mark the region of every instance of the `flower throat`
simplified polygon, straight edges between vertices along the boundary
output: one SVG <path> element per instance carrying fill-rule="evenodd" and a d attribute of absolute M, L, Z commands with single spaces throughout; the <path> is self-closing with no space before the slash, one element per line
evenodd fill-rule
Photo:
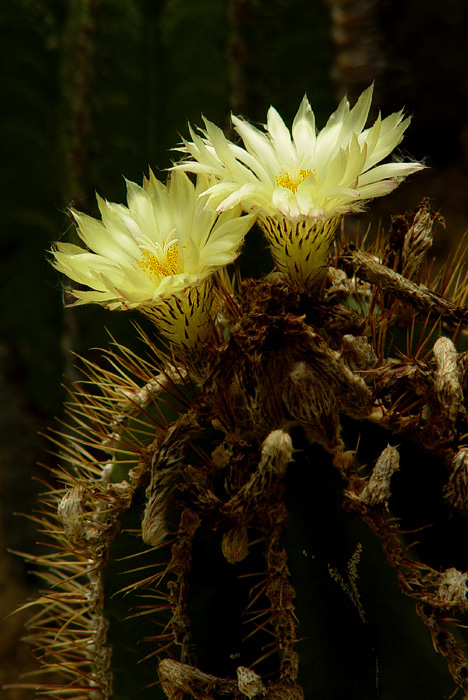
<path fill-rule="evenodd" d="M 177 241 L 173 241 L 166 249 L 162 251 L 162 255 L 158 256 L 148 250 L 143 250 L 141 256 L 141 260 L 137 263 L 140 268 L 149 273 L 158 275 L 163 277 L 175 275 L 180 273 L 180 259 Z"/>
<path fill-rule="evenodd" d="M 280 175 L 275 176 L 275 180 L 276 186 L 286 188 L 290 190 L 295 194 L 299 186 L 303 181 L 309 177 L 311 172 L 310 169 L 301 169 L 298 178 L 293 179 L 287 171 L 284 175 L 280 172 Z"/>

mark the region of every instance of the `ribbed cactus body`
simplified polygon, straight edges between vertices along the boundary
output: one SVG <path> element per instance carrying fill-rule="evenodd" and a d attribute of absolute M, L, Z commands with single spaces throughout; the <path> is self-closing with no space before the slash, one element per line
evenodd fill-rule
<path fill-rule="evenodd" d="M 49 586 L 30 625 L 30 637 L 45 667 L 55 672 L 50 685 L 46 676 L 40 691 L 47 697 L 107 699 L 265 697 L 274 699 L 329 698 L 416 697 L 442 697 L 458 685 L 468 698 L 467 666 L 457 626 L 466 610 L 466 575 L 452 542 L 431 549 L 417 529 L 430 524 L 431 512 L 438 521 L 433 531 L 443 540 L 449 509 L 467 512 L 466 333 L 465 280 L 442 275 L 429 288 L 424 266 L 434 216 L 425 203 L 416 213 L 395 219 L 391 238 L 382 248 L 336 247 L 322 291 L 298 292 L 278 273 L 262 280 L 244 280 L 235 291 L 218 279 L 219 332 L 208 341 L 195 362 L 183 353 L 166 355 L 142 332 L 142 357 L 115 343 L 99 367 L 85 362 L 86 382 L 74 388 L 69 408 L 72 421 L 61 436 L 63 465 L 54 475 L 60 483 L 46 494 L 42 524 L 53 546 L 39 561 Z M 418 487 L 428 502 L 418 503 Z M 409 682 L 411 667 L 419 669 Z"/>

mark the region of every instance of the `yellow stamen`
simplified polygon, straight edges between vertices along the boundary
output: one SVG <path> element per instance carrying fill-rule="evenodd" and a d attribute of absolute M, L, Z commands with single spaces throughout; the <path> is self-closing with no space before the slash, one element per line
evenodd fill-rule
<path fill-rule="evenodd" d="M 311 173 L 310 169 L 301 169 L 298 178 L 292 179 L 289 173 L 287 172 L 283 175 L 280 171 L 279 175 L 275 176 L 275 180 L 276 186 L 286 188 L 291 190 L 295 194 L 299 186 Z M 315 171 L 313 172 L 314 176 L 315 176 Z"/>
<path fill-rule="evenodd" d="M 174 241 L 167 249 L 165 253 L 165 259 L 161 260 L 163 256 L 159 257 L 147 250 L 144 250 L 141 255 L 141 261 L 137 263 L 140 268 L 147 272 L 155 274 L 164 277 L 179 274 L 180 272 L 180 261 L 177 241 Z"/>

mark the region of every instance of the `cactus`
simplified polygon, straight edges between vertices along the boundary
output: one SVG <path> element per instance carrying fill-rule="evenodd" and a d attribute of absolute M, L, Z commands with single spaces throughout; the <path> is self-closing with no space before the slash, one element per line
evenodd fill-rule
<path fill-rule="evenodd" d="M 417 544 L 414 523 L 407 530 L 395 483 L 416 459 L 446 471 L 440 494 L 454 511 L 466 512 L 466 308 L 467 283 L 462 263 L 454 263 L 431 277 L 426 262 L 436 216 L 426 201 L 415 211 L 393 218 L 390 235 L 357 245 L 347 242 L 343 228 L 338 242 L 331 242 L 345 212 L 360 208 L 367 197 L 382 195 L 420 165 L 403 163 L 379 166 L 372 180 L 372 148 L 386 156 L 407 127 L 397 114 L 362 132 L 370 103 L 368 91 L 351 112 L 344 101 L 325 130 L 352 129 L 337 154 L 343 179 L 322 202 L 316 194 L 313 210 L 293 219 L 293 206 L 304 206 L 306 189 L 320 181 L 320 168 L 280 169 L 270 185 L 277 198 L 276 214 L 266 207 L 266 186 L 262 181 L 247 204 L 221 171 L 221 155 L 229 160 L 232 175 L 241 149 L 230 145 L 208 121 L 204 140 L 197 135 L 183 147 L 201 166 L 185 158 L 164 187 L 151 175 L 141 189 L 129 182 L 129 209 L 101 201 L 102 224 L 75 212 L 80 236 L 94 253 L 61 243 L 54 252 L 57 267 L 93 291 L 74 290 L 78 302 L 100 302 L 112 308 L 139 308 L 149 319 L 150 327 L 137 326 L 141 353 L 113 341 L 97 363 L 81 359 L 83 380 L 71 388 L 68 423 L 53 437 L 61 457 L 37 520 L 50 541 L 50 551 L 32 558 L 47 584 L 29 624 L 29 639 L 49 676 L 35 685 L 39 695 L 52 698 L 92 699 L 267 697 L 278 700 L 333 695 L 316 681 L 320 652 L 307 640 L 315 635 L 306 618 L 321 612 L 320 588 L 306 578 L 313 571 L 303 542 L 317 542 L 316 533 L 306 531 L 307 510 L 325 501 L 331 487 L 344 511 L 328 513 L 319 541 L 329 544 L 328 524 L 343 517 L 367 539 L 354 547 L 345 573 L 329 556 L 327 585 L 354 605 L 356 630 L 366 624 L 366 602 L 361 596 L 358 571 L 368 543 L 379 541 L 387 564 L 378 559 L 388 579 L 395 569 L 401 594 L 409 598 L 458 688 L 468 697 L 468 667 L 461 643 L 467 576 L 454 565 L 438 570 Z M 230 277 L 223 266 L 232 261 L 255 218 L 271 247 L 277 270 L 261 280 Z M 308 140 L 311 110 L 305 100 L 295 121 L 297 151 Z M 270 144 L 285 137 L 275 113 L 269 113 Z M 180 169 L 199 170 L 195 186 Z M 236 121 L 240 134 L 254 139 L 245 122 Z M 348 697 L 365 697 L 357 680 Z M 163 345 L 153 331 L 154 324 L 167 337 Z M 368 697 L 375 697 L 378 679 L 373 677 Z M 369 659 L 352 671 L 358 679 Z M 210 212 L 211 198 L 215 198 L 219 213 Z M 148 233 L 148 216 L 158 236 Z M 254 173 L 253 158 L 242 157 Z M 337 657 L 330 666 L 347 665 Z"/>

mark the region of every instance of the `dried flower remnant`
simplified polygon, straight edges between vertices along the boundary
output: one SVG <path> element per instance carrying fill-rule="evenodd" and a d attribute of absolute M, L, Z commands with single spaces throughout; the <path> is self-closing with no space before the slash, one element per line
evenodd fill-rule
<path fill-rule="evenodd" d="M 441 337 L 434 343 L 433 352 L 437 368 L 435 374 L 434 389 L 439 411 L 445 416 L 446 430 L 449 436 L 456 435 L 456 423 L 458 415 L 463 403 L 463 391 L 460 382 L 460 374 L 457 361 L 458 357 L 457 351 L 455 345 L 449 338 Z"/>
<path fill-rule="evenodd" d="M 290 131 L 277 111 L 270 106 L 264 132 L 238 117 L 232 116 L 234 127 L 244 142 L 245 148 L 228 141 L 220 129 L 206 119 L 202 136 L 190 129 L 192 141 L 185 141 L 180 150 L 188 155 L 175 168 L 213 174 L 217 182 L 205 191 L 209 204 L 221 212 L 239 204 L 248 212 L 254 212 L 269 242 L 277 268 L 300 287 L 312 288 L 326 262 L 330 245 L 343 213 L 362 211 L 367 200 L 390 193 L 407 176 L 423 168 L 419 162 L 395 162 L 378 165 L 400 144 L 411 118 L 404 119 L 402 112 L 395 113 L 382 120 L 380 114 L 371 127 L 364 129 L 372 101 L 373 85 L 360 96 L 355 106 L 351 110 L 348 100 L 344 98 L 323 129 L 317 133 L 314 114 L 306 96 L 302 101 Z"/>
<path fill-rule="evenodd" d="M 249 550 L 249 544 L 247 528 L 242 525 L 225 533 L 224 534 L 222 540 L 222 551 L 224 556 L 228 562 L 234 564 L 244 560 L 248 556 Z"/>
<path fill-rule="evenodd" d="M 466 513 L 468 509 L 468 449 L 462 446 L 449 463 L 449 477 L 446 485 L 444 488 L 444 495 L 448 502 L 455 508 Z"/>
<path fill-rule="evenodd" d="M 388 502 L 391 495 L 390 481 L 392 476 L 399 468 L 400 457 L 398 451 L 395 447 L 388 445 L 382 452 L 377 461 L 366 486 L 359 496 L 360 503 L 369 508 L 379 506 L 383 506 L 388 509 Z"/>
<path fill-rule="evenodd" d="M 266 690 L 264 686 L 261 678 L 256 672 L 249 668 L 240 666 L 236 670 L 237 674 L 239 690 L 244 695 L 251 700 L 258 695 L 264 695 Z"/>
<path fill-rule="evenodd" d="M 452 567 L 444 571 L 440 576 L 440 581 L 438 589 L 438 595 L 441 607 L 451 610 L 457 607 L 465 611 L 468 606 L 466 595 L 468 591 L 467 586 L 467 573 L 460 572 L 456 568 Z"/>
<path fill-rule="evenodd" d="M 152 172 L 141 187 L 132 182 L 127 182 L 128 207 L 108 202 L 98 197 L 102 221 L 72 210 L 78 228 L 78 234 L 89 250 L 67 243 L 58 242 L 53 249 L 54 266 L 72 280 L 90 289 L 73 289 L 76 304 L 97 303 L 113 310 L 136 308 L 150 316 L 167 337 L 190 346 L 208 333 L 211 298 L 210 277 L 214 271 L 234 261 L 245 236 L 252 224 L 253 216 L 241 216 L 241 208 L 237 207 L 220 215 L 204 209 L 200 196 L 210 183 L 209 177 L 201 174 L 195 186 L 183 172 L 173 173 L 167 185 L 160 183 Z"/>
<path fill-rule="evenodd" d="M 385 252 L 383 258 L 383 262 L 410 280 L 418 282 L 429 250 L 432 244 L 434 233 L 434 224 L 445 226 L 443 218 L 432 210 L 428 199 L 424 199 L 417 209 L 404 215 L 393 216 Z"/>

